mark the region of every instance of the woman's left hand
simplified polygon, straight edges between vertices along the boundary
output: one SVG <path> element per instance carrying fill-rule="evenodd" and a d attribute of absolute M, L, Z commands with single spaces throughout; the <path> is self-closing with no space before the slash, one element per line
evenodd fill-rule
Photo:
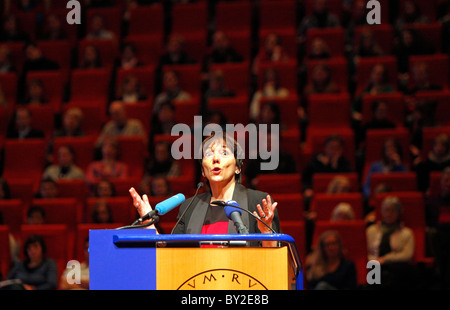
<path fill-rule="evenodd" d="M 270 195 L 267 195 L 266 199 L 262 199 L 262 208 L 260 204 L 257 205 L 258 212 L 254 211 L 253 214 L 259 218 L 269 226 L 272 227 L 272 222 L 274 217 L 276 206 L 277 208 L 278 203 L 276 202 L 272 202 Z M 261 232 L 262 233 L 272 233 L 272 231 L 268 229 L 265 225 L 258 221 L 258 228 Z"/>

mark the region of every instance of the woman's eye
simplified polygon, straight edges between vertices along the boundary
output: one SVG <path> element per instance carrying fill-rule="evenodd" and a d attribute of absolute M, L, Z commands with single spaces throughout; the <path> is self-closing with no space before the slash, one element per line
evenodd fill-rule
<path fill-rule="evenodd" d="M 204 156 L 208 158 L 213 156 L 213 152 L 206 152 Z"/>

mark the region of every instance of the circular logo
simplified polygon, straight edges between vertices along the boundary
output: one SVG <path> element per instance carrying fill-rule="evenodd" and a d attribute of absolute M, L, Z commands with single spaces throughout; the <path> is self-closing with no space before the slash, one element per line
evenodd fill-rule
<path fill-rule="evenodd" d="M 239 271 L 228 269 L 217 269 L 205 271 L 194 276 L 185 281 L 177 290 L 219 290 L 223 289 L 238 290 L 267 290 L 267 288 L 259 281 L 253 277 Z"/>

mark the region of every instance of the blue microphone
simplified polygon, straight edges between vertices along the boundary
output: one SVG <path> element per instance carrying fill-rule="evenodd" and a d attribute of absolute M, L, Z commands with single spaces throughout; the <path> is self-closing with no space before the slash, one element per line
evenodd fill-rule
<path fill-rule="evenodd" d="M 134 225 L 138 223 L 142 223 L 144 221 L 155 216 L 156 215 L 164 215 L 172 210 L 185 201 L 185 197 L 183 194 L 179 193 L 179 194 L 173 196 L 159 203 L 155 206 L 155 209 L 149 212 L 145 215 L 134 222 L 132 225 Z"/>
<path fill-rule="evenodd" d="M 242 212 L 239 205 L 236 201 L 232 200 L 226 202 L 226 206 L 224 208 L 226 214 L 228 218 L 232 220 L 235 226 L 237 233 L 242 234 L 247 234 L 250 232 L 249 231 L 242 221 L 241 214 L 242 216 Z"/>

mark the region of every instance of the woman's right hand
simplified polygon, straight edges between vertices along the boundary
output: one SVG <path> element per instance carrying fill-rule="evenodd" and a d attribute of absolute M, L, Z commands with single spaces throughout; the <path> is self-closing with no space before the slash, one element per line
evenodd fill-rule
<path fill-rule="evenodd" d="M 129 190 L 131 196 L 133 200 L 133 206 L 134 206 L 141 217 L 152 211 L 152 208 L 149 202 L 148 197 L 145 193 L 142 197 L 141 197 L 133 187 Z"/>

